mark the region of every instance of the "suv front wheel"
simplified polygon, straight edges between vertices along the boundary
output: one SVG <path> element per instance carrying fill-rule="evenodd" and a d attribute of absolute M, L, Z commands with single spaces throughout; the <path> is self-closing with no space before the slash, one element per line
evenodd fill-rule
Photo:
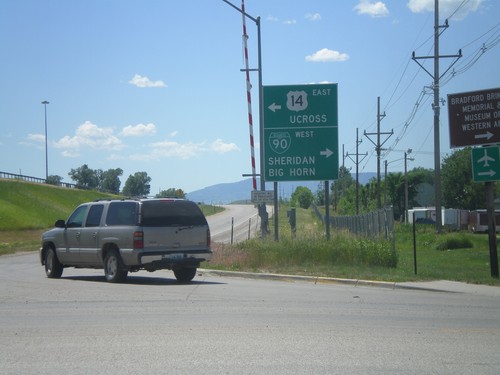
<path fill-rule="evenodd" d="M 60 278 L 63 272 L 63 265 L 59 261 L 56 254 L 55 250 L 50 246 L 45 252 L 45 257 L 44 259 L 46 276 L 49 278 Z"/>
<path fill-rule="evenodd" d="M 123 263 L 117 250 L 110 250 L 106 255 L 104 261 L 104 269 L 106 281 L 113 283 L 118 283 L 123 281 L 126 279 L 128 272 L 124 267 Z"/>

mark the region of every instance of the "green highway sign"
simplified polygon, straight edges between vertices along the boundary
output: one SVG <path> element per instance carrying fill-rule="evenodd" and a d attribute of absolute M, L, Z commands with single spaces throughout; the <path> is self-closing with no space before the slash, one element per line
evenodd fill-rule
<path fill-rule="evenodd" d="M 472 148 L 472 164 L 473 180 L 476 182 L 500 181 L 500 146 L 490 146 L 488 147 Z"/>
<path fill-rule="evenodd" d="M 264 164 L 266 181 L 319 181 L 334 180 L 338 178 L 338 101 L 337 84 L 317 84 L 311 85 L 263 86 L 264 120 Z"/>

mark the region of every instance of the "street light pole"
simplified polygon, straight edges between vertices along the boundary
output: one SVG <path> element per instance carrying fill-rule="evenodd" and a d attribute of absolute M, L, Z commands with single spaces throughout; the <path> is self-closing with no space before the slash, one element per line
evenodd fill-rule
<path fill-rule="evenodd" d="M 407 224 L 409 220 L 408 215 L 408 184 L 407 165 L 407 161 L 410 160 L 414 160 L 411 158 L 406 157 L 412 152 L 412 149 L 408 149 L 408 150 L 404 152 L 404 168 L 405 188 L 405 223 Z"/>
<path fill-rule="evenodd" d="M 46 183 L 48 180 L 48 150 L 47 131 L 47 104 L 49 104 L 49 102 L 48 101 L 44 101 L 40 103 L 44 105 L 45 119 L 45 158 L 46 164 Z"/>
<path fill-rule="evenodd" d="M 388 164 L 392 163 L 397 161 L 404 160 L 404 220 L 406 224 L 409 221 L 408 216 L 408 187 L 407 164 L 408 161 L 414 161 L 414 158 L 409 158 L 408 155 L 412 153 L 412 149 L 407 149 L 409 150 L 404 151 L 404 158 L 400 158 L 389 162 L 385 160 L 384 188 L 384 206 L 386 206 L 387 182 L 387 168 Z M 392 150 L 395 151 L 400 151 L 398 150 Z"/>

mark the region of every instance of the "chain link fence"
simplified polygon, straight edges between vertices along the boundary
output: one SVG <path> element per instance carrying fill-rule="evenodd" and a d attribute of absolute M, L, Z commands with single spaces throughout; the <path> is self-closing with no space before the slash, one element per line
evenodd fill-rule
<path fill-rule="evenodd" d="M 393 238 L 394 234 L 394 222 L 393 207 L 391 206 L 364 214 L 351 216 L 334 216 L 330 218 L 330 224 L 333 229 L 346 230 L 355 235 L 367 237 L 382 237 L 386 239 Z"/>
<path fill-rule="evenodd" d="M 393 207 L 391 206 L 364 214 L 348 216 L 330 216 L 330 225 L 333 230 L 345 230 L 357 236 L 361 236 L 373 238 L 378 237 L 378 238 L 393 239 L 394 237 L 394 220 Z M 319 211 L 316 205 L 312 204 L 312 207 L 318 217 L 325 223 L 324 215 Z"/>

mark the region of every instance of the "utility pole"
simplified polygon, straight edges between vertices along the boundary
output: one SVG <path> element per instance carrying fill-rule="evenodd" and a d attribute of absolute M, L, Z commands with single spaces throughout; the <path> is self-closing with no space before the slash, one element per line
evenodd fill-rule
<path fill-rule="evenodd" d="M 343 183 L 344 172 L 345 164 L 345 160 L 346 156 L 344 148 L 344 144 L 342 144 L 342 166 L 340 170 L 339 177 L 336 182 L 334 182 L 334 209 L 335 213 L 337 210 L 337 206 L 339 191 L 338 192 L 339 188 L 338 185 Z"/>
<path fill-rule="evenodd" d="M 434 99 L 433 103 L 434 119 L 434 145 L 435 193 L 436 225 L 436 231 L 441 234 L 442 228 L 442 216 L 440 166 L 440 135 L 439 131 L 440 115 L 439 90 L 439 86 L 440 78 L 463 56 L 460 49 L 458 55 L 439 55 L 439 43 L 440 29 L 444 29 L 448 28 L 448 20 L 445 21 L 445 25 L 439 26 L 439 0 L 435 0 L 434 45 L 434 56 L 428 56 L 416 57 L 414 51 L 411 58 L 425 71 L 433 78 L 433 91 Z M 439 68 L 439 58 L 455 58 L 455 60 L 445 72 L 440 77 Z M 432 75 L 418 60 L 421 59 L 434 59 L 434 72 Z"/>
<path fill-rule="evenodd" d="M 380 96 L 377 99 L 377 133 L 367 133 L 364 130 L 364 135 L 375 145 L 375 149 L 377 153 L 377 207 L 379 210 L 382 206 L 381 201 L 381 190 L 380 186 L 381 182 L 380 171 L 380 160 L 382 147 L 385 143 L 393 134 L 393 130 L 390 132 L 380 132 L 380 123 L 382 119 L 386 116 L 385 111 L 382 115 L 380 112 Z M 388 137 L 381 143 L 380 135 L 388 135 Z M 376 143 L 368 136 L 374 136 L 372 135 L 376 135 Z"/>
<path fill-rule="evenodd" d="M 359 163 L 368 155 L 367 151 L 365 154 L 359 154 L 358 150 L 359 148 L 359 144 L 361 144 L 363 140 L 359 140 L 358 135 L 358 127 L 356 130 L 356 150 L 355 159 L 354 161 L 349 153 L 346 154 L 346 157 L 349 157 L 356 165 L 356 214 L 359 214 Z M 359 156 L 363 156 L 361 160 L 359 160 Z"/>

